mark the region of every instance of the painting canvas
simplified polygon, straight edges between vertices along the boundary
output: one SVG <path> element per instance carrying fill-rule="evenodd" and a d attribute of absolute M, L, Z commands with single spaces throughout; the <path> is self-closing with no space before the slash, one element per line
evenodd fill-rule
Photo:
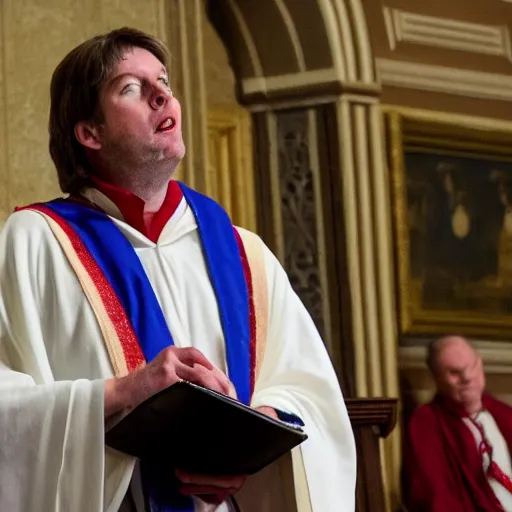
<path fill-rule="evenodd" d="M 429 335 L 453 332 L 475 337 L 512 339 L 512 131 L 497 132 L 440 121 L 418 119 L 414 115 L 388 114 L 388 135 L 394 211 L 394 220 L 398 278 L 400 333 L 407 335 Z"/>

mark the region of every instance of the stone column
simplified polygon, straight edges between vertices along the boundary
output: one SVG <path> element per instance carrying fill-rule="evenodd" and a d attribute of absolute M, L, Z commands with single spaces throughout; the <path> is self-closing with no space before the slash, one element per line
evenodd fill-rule
<path fill-rule="evenodd" d="M 178 178 L 197 190 L 204 193 L 208 192 L 208 175 L 207 171 L 208 155 L 206 91 L 204 73 L 203 38 L 203 28 L 204 6 L 202 0 L 170 0 L 165 3 L 166 38 L 172 56 L 171 73 L 171 82 L 174 90 L 182 105 L 182 121 L 184 138 L 187 150 L 187 154 L 178 171 Z"/>

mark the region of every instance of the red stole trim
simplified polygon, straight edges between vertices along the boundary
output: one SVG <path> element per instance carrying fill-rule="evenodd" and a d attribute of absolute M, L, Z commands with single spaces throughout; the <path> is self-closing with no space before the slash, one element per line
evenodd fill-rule
<path fill-rule="evenodd" d="M 247 254 L 240 235 L 236 229 L 234 229 L 235 237 L 239 246 L 240 254 L 246 282 L 247 283 L 249 300 L 249 314 L 250 340 L 250 359 L 251 363 L 250 374 L 250 386 L 251 398 L 254 391 L 255 383 L 256 357 L 256 320 L 253 288 L 252 277 Z"/>
<path fill-rule="evenodd" d="M 37 210 L 49 217 L 59 225 L 70 241 L 77 256 L 86 270 L 89 276 L 94 283 L 100 298 L 104 305 L 109 318 L 115 330 L 121 344 L 128 371 L 131 372 L 135 370 L 145 363 L 145 359 L 132 326 L 115 292 L 98 264 L 80 238 L 73 229 L 63 218 L 56 214 L 50 209 L 41 204 L 36 204 L 22 208 L 17 208 L 17 211 L 25 209 Z"/>

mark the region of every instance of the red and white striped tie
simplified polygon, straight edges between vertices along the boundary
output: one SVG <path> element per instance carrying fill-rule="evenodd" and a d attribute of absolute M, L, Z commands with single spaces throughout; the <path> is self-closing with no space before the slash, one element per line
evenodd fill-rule
<path fill-rule="evenodd" d="M 493 459 L 493 448 L 488 441 L 482 424 L 473 419 L 470 418 L 471 421 L 481 434 L 481 440 L 479 444 L 479 452 L 482 458 L 482 462 L 486 453 L 489 459 L 489 464 L 486 471 L 486 475 L 496 480 L 506 489 L 512 494 L 512 480 L 508 475 L 507 476 Z"/>

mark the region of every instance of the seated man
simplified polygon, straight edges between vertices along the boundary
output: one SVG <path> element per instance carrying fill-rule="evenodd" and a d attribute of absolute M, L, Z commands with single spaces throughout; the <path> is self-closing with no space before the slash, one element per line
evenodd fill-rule
<path fill-rule="evenodd" d="M 429 511 L 440 512 L 512 511 L 512 469 L 511 464 L 512 442 L 512 408 L 485 393 L 485 378 L 481 358 L 463 337 L 449 336 L 433 342 L 428 349 L 427 363 L 436 384 L 437 392 L 433 400 L 417 409 L 409 422 L 406 433 L 404 451 L 404 499 L 411 512 Z"/>

